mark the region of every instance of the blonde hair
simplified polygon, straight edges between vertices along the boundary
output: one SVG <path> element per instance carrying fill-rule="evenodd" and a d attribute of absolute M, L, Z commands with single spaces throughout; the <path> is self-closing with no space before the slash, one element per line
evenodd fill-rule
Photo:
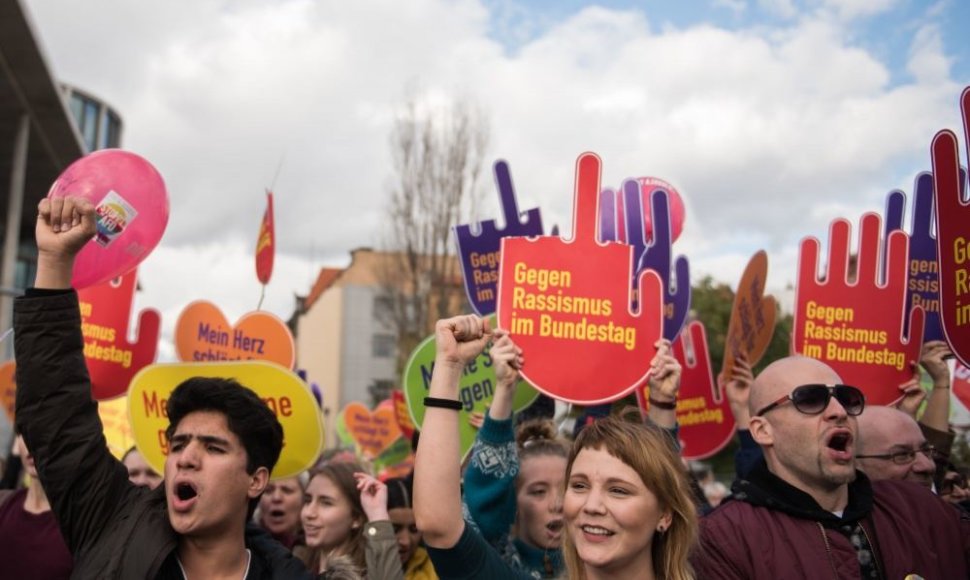
<path fill-rule="evenodd" d="M 688 559 L 698 542 L 698 517 L 686 470 L 674 448 L 674 442 L 668 434 L 656 426 L 627 421 L 612 415 L 583 428 L 575 441 L 567 463 L 567 485 L 576 456 L 584 449 L 604 450 L 636 471 L 647 488 L 656 495 L 661 509 L 670 510 L 672 517 L 671 524 L 665 532 L 655 534 L 651 542 L 654 577 L 670 580 L 693 580 L 695 576 Z M 570 579 L 585 579 L 585 568 L 566 525 L 563 553 Z"/>

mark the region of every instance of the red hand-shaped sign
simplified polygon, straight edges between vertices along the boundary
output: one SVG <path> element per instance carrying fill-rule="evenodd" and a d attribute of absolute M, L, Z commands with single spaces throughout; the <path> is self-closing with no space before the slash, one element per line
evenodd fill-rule
<path fill-rule="evenodd" d="M 574 206 L 574 240 L 567 242 L 556 236 L 542 236 L 536 239 L 503 238 L 497 311 L 501 327 L 508 330 L 529 360 L 521 374 L 539 390 L 554 398 L 585 405 L 612 401 L 630 392 L 646 377 L 662 331 L 662 291 L 660 279 L 655 272 L 645 271 L 639 278 L 639 311 L 632 312 L 629 281 L 634 267 L 631 247 L 626 244 L 597 242 L 596 236 L 601 161 L 595 154 L 585 153 L 577 161 Z"/>
<path fill-rule="evenodd" d="M 128 330 L 136 285 L 137 269 L 133 269 L 119 278 L 78 291 L 84 341 L 84 353 L 91 380 L 93 398 L 97 400 L 111 399 L 125 394 L 131 380 L 137 372 L 155 361 L 160 329 L 160 314 L 154 309 L 143 310 L 139 315 L 137 339 L 135 343 L 130 342 Z"/>
<path fill-rule="evenodd" d="M 970 205 L 963 201 L 963 180 L 960 173 L 958 143 L 956 136 L 950 130 L 942 130 L 935 136 L 932 145 L 933 177 L 934 181 L 940 292 L 940 318 L 944 333 L 952 351 L 964 364 L 970 366 L 970 230 L 967 223 L 970 218 Z M 970 157 L 970 86 L 962 92 L 961 105 L 968 152 Z"/>
<path fill-rule="evenodd" d="M 830 243 L 827 272 L 820 281 L 818 274 L 819 242 L 814 236 L 803 239 L 800 250 L 798 285 L 796 291 L 793 337 L 793 351 L 828 363 L 840 376 L 844 383 L 857 386 L 865 392 L 868 404 L 887 405 L 900 397 L 899 385 L 912 377 L 912 364 L 919 359 L 923 331 L 924 315 L 922 308 L 914 308 L 911 313 L 908 339 L 903 336 L 908 274 L 908 235 L 898 230 L 890 233 L 886 242 L 886 280 L 879 282 L 880 216 L 870 213 L 862 217 L 855 281 L 848 280 L 850 223 L 844 219 L 834 220 L 830 227 Z"/>
<path fill-rule="evenodd" d="M 734 435 L 736 423 L 727 398 L 717 386 L 714 380 L 706 336 L 706 329 L 700 321 L 691 321 L 672 344 L 673 354 L 682 367 L 681 381 L 676 410 L 682 457 L 687 460 L 702 460 L 717 454 L 730 442 Z M 649 411 L 649 385 L 644 385 L 637 391 L 639 404 L 644 411 Z"/>

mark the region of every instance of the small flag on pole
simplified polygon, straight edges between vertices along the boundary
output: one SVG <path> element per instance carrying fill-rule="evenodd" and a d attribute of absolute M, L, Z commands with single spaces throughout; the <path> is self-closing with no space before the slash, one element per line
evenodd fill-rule
<path fill-rule="evenodd" d="M 264 285 L 268 284 L 272 274 L 275 250 L 275 240 L 273 210 L 273 195 L 271 191 L 267 191 L 267 206 L 261 223 L 256 250 L 256 272 L 260 283 Z"/>

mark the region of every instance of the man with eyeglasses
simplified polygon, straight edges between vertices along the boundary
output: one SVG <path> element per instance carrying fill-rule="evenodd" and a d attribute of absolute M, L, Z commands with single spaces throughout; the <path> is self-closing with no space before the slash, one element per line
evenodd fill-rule
<path fill-rule="evenodd" d="M 912 417 L 901 411 L 890 407 L 870 406 L 858 417 L 859 433 L 856 457 L 858 467 L 872 480 L 890 480 L 911 481 L 931 489 L 936 468 L 934 447 L 927 442 L 919 426 Z"/>
<path fill-rule="evenodd" d="M 865 408 L 865 399 L 860 389 L 842 384 L 839 376 L 824 363 L 805 357 L 788 357 L 771 364 L 754 380 L 749 398 L 751 436 L 763 450 L 764 457 L 732 485 L 733 496 L 701 521 L 702 543 L 694 562 L 698 578 L 712 579 L 791 578 L 901 578 L 967 578 L 970 571 L 970 520 L 925 489 L 893 480 L 872 482 L 856 468 L 857 418 Z"/>

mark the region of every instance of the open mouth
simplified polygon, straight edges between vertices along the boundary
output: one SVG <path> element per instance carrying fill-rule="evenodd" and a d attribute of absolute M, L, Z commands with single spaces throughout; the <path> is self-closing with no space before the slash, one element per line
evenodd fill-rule
<path fill-rule="evenodd" d="M 184 482 L 176 484 L 175 494 L 178 499 L 182 501 L 187 501 L 197 497 L 198 493 L 192 484 Z"/>
<path fill-rule="evenodd" d="M 274 509 L 269 511 L 269 515 L 271 518 L 278 519 L 285 517 L 286 513 L 284 510 L 276 509 Z"/>
<path fill-rule="evenodd" d="M 546 524 L 546 528 L 551 532 L 557 533 L 561 531 L 564 524 L 562 519 L 558 519 L 550 522 Z"/>
<path fill-rule="evenodd" d="M 852 437 L 850 432 L 845 430 L 839 430 L 830 435 L 826 444 L 827 448 L 831 450 L 832 454 L 837 460 L 849 461 L 852 457 L 850 450 L 850 446 L 852 442 Z"/>

